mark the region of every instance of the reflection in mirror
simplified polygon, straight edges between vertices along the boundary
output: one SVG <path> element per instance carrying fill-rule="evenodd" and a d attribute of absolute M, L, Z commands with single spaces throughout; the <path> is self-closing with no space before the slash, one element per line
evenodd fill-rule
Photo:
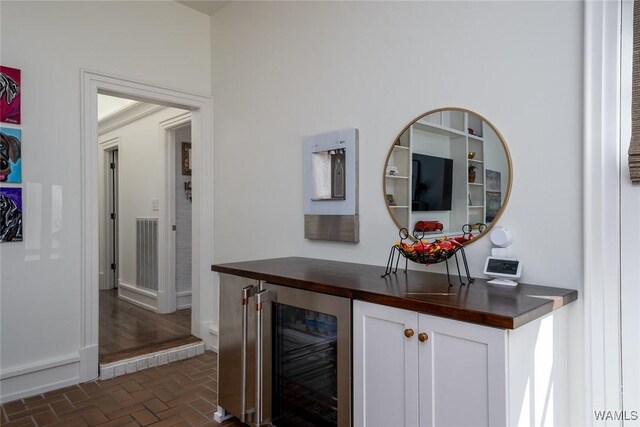
<path fill-rule="evenodd" d="M 485 119 L 470 111 L 456 108 L 433 110 L 414 120 L 401 132 L 388 153 L 384 177 L 384 193 L 387 206 L 391 216 L 399 228 L 405 228 L 420 238 L 457 237 L 466 242 L 485 234 L 499 218 L 508 200 L 511 188 L 512 168 L 508 149 L 500 133 Z"/>
<path fill-rule="evenodd" d="M 312 200 L 316 201 L 321 200 L 345 200 L 345 149 L 333 149 L 324 151 L 316 152 L 312 153 Z"/>

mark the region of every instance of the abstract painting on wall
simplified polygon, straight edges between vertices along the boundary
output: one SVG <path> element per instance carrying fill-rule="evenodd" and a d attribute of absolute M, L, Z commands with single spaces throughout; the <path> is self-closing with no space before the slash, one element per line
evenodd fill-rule
<path fill-rule="evenodd" d="M 23 240 L 22 215 L 22 188 L 8 188 L 2 187 L 0 190 L 0 242 L 15 242 Z"/>
<path fill-rule="evenodd" d="M 186 142 L 182 142 L 182 175 L 192 175 L 191 162 L 191 143 Z"/>
<path fill-rule="evenodd" d="M 486 189 L 488 191 L 501 192 L 501 172 L 487 169 L 485 173 Z"/>
<path fill-rule="evenodd" d="M 21 142 L 21 130 L 19 129 L 0 127 L 0 182 L 5 183 L 18 183 L 22 182 Z"/>
<path fill-rule="evenodd" d="M 21 124 L 21 70 L 4 66 L 0 66 L 0 122 L 15 124 Z"/>

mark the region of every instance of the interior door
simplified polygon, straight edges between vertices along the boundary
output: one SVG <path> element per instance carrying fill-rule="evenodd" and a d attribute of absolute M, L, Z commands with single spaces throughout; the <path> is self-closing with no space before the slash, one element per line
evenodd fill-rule
<path fill-rule="evenodd" d="M 118 189 L 119 185 L 118 174 L 118 148 L 108 152 L 109 160 L 109 168 L 107 184 L 108 192 L 107 211 L 109 219 L 108 241 L 108 282 L 110 288 L 118 288 L 118 256 L 119 252 L 118 248 L 119 244 L 118 233 Z"/>

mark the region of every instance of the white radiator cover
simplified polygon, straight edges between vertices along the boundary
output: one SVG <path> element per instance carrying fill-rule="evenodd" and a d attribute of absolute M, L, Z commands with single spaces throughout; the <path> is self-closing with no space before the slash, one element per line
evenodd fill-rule
<path fill-rule="evenodd" d="M 156 291 L 158 290 L 158 218 L 136 218 L 136 285 L 139 287 Z"/>

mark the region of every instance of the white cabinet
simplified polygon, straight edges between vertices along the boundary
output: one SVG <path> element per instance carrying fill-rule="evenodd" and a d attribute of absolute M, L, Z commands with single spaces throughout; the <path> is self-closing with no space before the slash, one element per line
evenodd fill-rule
<path fill-rule="evenodd" d="M 417 329 L 417 315 L 413 312 L 357 301 L 353 301 L 353 380 L 354 394 L 353 409 L 354 427 L 365 426 L 418 426 L 418 343 L 415 333 Z M 405 333 L 406 329 L 413 329 L 415 335 L 411 338 L 406 338 Z"/>
<path fill-rule="evenodd" d="M 507 425 L 507 363 L 507 331 L 354 300 L 353 315 L 354 425 L 371 427 L 380 426 L 432 427 L 495 426 Z"/>
<path fill-rule="evenodd" d="M 449 426 L 506 426 L 507 407 L 506 394 L 506 330 L 488 327 L 431 316 L 418 314 L 418 326 L 420 333 L 428 333 L 428 339 L 418 345 L 419 363 L 418 369 L 420 421 L 418 425 L 422 427 Z"/>
<path fill-rule="evenodd" d="M 572 425 L 567 408 L 571 407 L 575 391 L 570 376 L 570 342 L 569 311 L 564 308 L 554 310 L 515 329 L 500 329 L 354 300 L 353 305 L 353 426 L 381 427 L 392 426 L 396 427 L 531 426 L 557 426 Z"/>

